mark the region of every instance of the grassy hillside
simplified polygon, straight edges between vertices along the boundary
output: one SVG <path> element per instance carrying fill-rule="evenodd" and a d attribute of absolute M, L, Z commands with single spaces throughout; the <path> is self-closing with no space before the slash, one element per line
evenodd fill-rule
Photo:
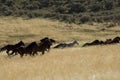
<path fill-rule="evenodd" d="M 42 17 L 44 18 L 55 19 L 57 20 L 66 22 L 79 24 L 87 22 L 108 22 L 113 21 L 111 22 L 119 23 L 120 19 L 120 0 L 0 0 L 0 15 L 3 16 L 17 16 L 31 18 Z"/>
<path fill-rule="evenodd" d="M 73 24 L 69 24 L 57 21 L 57 20 L 42 19 L 34 19 L 26 20 L 21 18 L 11 17 L 0 17 L 0 46 L 10 43 L 10 44 L 15 43 L 21 40 L 22 40 L 27 43 L 28 42 L 34 41 L 38 41 L 42 38 L 47 36 L 55 39 L 59 42 L 70 42 L 74 40 L 76 40 L 80 41 L 80 44 L 82 44 L 87 41 L 91 41 L 96 39 L 105 40 L 108 38 L 113 38 L 120 35 L 120 30 L 119 26 L 115 26 L 111 24 L 113 23 L 102 23 L 96 24 L 98 23 L 83 24 L 79 25 Z"/>
<path fill-rule="evenodd" d="M 58 43 L 63 42 L 70 42 L 74 40 L 78 40 L 80 44 L 80 45 L 72 48 L 60 49 L 51 49 L 51 51 L 43 56 L 39 55 L 34 57 L 26 56 L 22 58 L 19 57 L 21 56 L 16 56 L 9 58 L 5 52 L 0 52 L 0 80 L 119 80 L 120 78 L 120 53 L 119 55 L 120 50 L 119 48 L 120 44 L 111 45 L 103 46 L 95 46 L 91 47 L 81 48 L 81 46 L 83 43 L 97 39 L 101 40 L 105 40 L 108 38 L 113 38 L 120 35 L 120 27 L 118 26 L 113 26 L 113 23 L 91 23 L 78 25 L 74 24 L 69 24 L 55 20 L 43 19 L 31 19 L 27 20 L 23 18 L 9 17 L 0 17 L 0 46 L 2 46 L 8 44 L 12 44 L 22 40 L 26 43 L 28 43 L 34 41 L 38 41 L 42 38 L 46 36 L 47 36 L 54 39 L 58 41 Z"/>

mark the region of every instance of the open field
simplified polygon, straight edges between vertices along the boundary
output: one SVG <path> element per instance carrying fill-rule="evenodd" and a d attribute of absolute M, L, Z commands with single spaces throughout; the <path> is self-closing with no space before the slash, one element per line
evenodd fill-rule
<path fill-rule="evenodd" d="M 95 24 L 97 23 L 89 24 L 83 24 L 79 25 L 71 24 L 67 24 L 62 22 L 47 20 L 49 19 L 35 19 L 25 20 L 21 18 L 7 17 L 8 18 L 2 17 L 0 17 L 0 46 L 7 45 L 5 44 L 12 43 L 10 44 L 15 43 L 21 40 L 22 40 L 27 43 L 34 41 L 38 41 L 42 38 L 46 36 L 47 36 L 56 40 L 59 42 L 70 42 L 74 40 L 78 40 L 80 44 L 80 46 L 72 47 L 74 48 L 58 49 L 51 49 L 51 51 L 47 53 L 43 56 L 39 55 L 34 57 L 26 56 L 22 58 L 19 57 L 21 56 L 15 56 L 10 58 L 8 57 L 7 56 L 5 52 L 0 52 L 0 80 L 120 80 L 120 44 L 111 45 L 99 46 L 95 46 L 82 48 L 81 45 L 86 42 L 89 41 L 96 40 L 94 39 L 104 40 L 108 38 L 113 38 L 120 35 L 120 26 L 116 26 L 108 28 L 108 24 L 102 23 L 104 24 Z"/>
<path fill-rule="evenodd" d="M 42 38 L 46 36 L 48 36 L 55 39 L 59 42 L 70 42 L 74 40 L 77 40 L 81 42 L 80 44 L 83 44 L 83 42 L 90 41 L 97 39 L 104 40 L 108 38 L 113 38 L 120 35 L 120 30 L 119 26 L 115 26 L 108 28 L 109 24 L 103 23 L 105 24 L 98 24 L 94 23 L 90 24 L 80 24 L 82 25 L 69 24 L 57 21 L 53 21 L 48 19 L 35 19 L 25 20 L 21 18 L 7 17 L 8 18 L 2 17 L 0 17 L 0 45 L 4 45 L 10 43 L 15 43 L 19 41 L 19 40 L 23 40 L 25 42 L 38 41 Z"/>

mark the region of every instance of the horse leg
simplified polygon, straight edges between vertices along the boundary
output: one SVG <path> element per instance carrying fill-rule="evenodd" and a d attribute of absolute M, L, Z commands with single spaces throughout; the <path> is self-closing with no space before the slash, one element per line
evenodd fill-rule
<path fill-rule="evenodd" d="M 19 53 L 21 58 L 25 55 L 23 54 L 25 53 L 21 52 Z"/>
<path fill-rule="evenodd" d="M 36 54 L 37 55 L 38 55 L 37 51 Z"/>
<path fill-rule="evenodd" d="M 13 55 L 14 53 L 14 51 L 11 51 L 13 52 L 8 55 Z"/>
<path fill-rule="evenodd" d="M 43 56 L 45 52 L 45 51 L 43 49 L 42 54 Z"/>
<path fill-rule="evenodd" d="M 32 54 L 37 55 L 38 55 L 37 51 L 36 51 Z"/>
<path fill-rule="evenodd" d="M 33 57 L 36 53 L 36 51 L 33 51 L 32 53 Z"/>
<path fill-rule="evenodd" d="M 15 55 L 17 55 L 17 52 L 15 52 Z"/>
<path fill-rule="evenodd" d="M 50 48 L 48 48 L 47 51 L 48 53 L 50 50 Z"/>
<path fill-rule="evenodd" d="M 32 52 L 29 52 L 30 56 L 33 56 Z"/>
<path fill-rule="evenodd" d="M 8 49 L 6 52 L 8 56 L 10 56 L 9 51 Z"/>

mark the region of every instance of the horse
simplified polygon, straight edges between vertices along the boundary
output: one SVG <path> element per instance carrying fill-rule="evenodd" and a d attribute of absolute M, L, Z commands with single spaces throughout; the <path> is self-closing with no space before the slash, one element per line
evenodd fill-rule
<path fill-rule="evenodd" d="M 49 39 L 48 37 L 44 37 L 46 38 L 41 39 L 39 45 L 37 45 L 31 50 L 33 50 L 32 53 L 34 55 L 38 53 L 36 52 L 42 52 L 42 55 L 44 55 L 45 51 L 49 51 L 51 46 L 53 45 L 51 44 L 57 42 L 53 39 Z"/>
<path fill-rule="evenodd" d="M 19 43 L 12 45 L 13 44 L 9 44 L 1 48 L 0 51 L 2 51 L 6 50 L 6 52 L 8 55 L 9 57 L 9 51 L 13 50 L 14 49 L 21 47 L 19 46 L 24 46 L 25 45 L 23 41 L 19 41 L 21 42 L 17 42 Z"/>
<path fill-rule="evenodd" d="M 68 47 L 72 47 L 76 44 L 79 45 L 79 44 L 76 40 L 70 43 L 61 43 L 55 46 L 54 48 L 63 48 Z"/>
<path fill-rule="evenodd" d="M 61 43 L 57 45 L 53 48 L 62 48 L 66 47 L 66 43 Z"/>
<path fill-rule="evenodd" d="M 100 45 L 105 43 L 103 41 L 95 40 L 89 43 L 85 43 L 82 47 L 94 45 Z"/>
<path fill-rule="evenodd" d="M 42 52 L 42 56 L 45 52 L 46 51 L 49 49 L 51 48 L 49 47 L 53 44 L 52 43 L 50 39 L 46 39 L 44 40 L 38 44 L 35 42 L 30 43 L 27 47 L 24 47 L 22 46 L 11 51 L 13 52 L 9 55 L 15 54 L 13 53 L 18 54 L 20 54 L 21 57 L 25 56 L 23 55 L 26 54 L 26 55 L 29 54 L 30 56 L 34 56 L 36 54 L 37 56 L 37 52 Z"/>
<path fill-rule="evenodd" d="M 49 51 L 52 45 L 52 44 L 56 42 L 56 40 L 52 39 L 50 39 L 47 37 L 44 38 L 40 40 L 41 43 L 40 42 L 40 46 L 41 44 L 42 43 L 47 43 L 46 48 L 47 51 Z"/>
<path fill-rule="evenodd" d="M 105 39 L 107 40 L 103 43 L 106 45 L 107 44 L 111 44 L 112 43 L 112 39 Z"/>
<path fill-rule="evenodd" d="M 33 48 L 37 46 L 37 43 L 35 42 L 33 42 L 31 43 L 30 44 L 26 46 L 22 46 L 18 48 L 12 50 L 12 53 L 9 55 L 13 55 L 15 52 L 15 55 L 20 54 L 21 57 L 23 57 L 25 53 L 27 55 L 28 53 L 31 57 L 33 49 Z"/>
<path fill-rule="evenodd" d="M 23 57 L 23 56 L 26 52 L 25 47 L 21 46 L 21 47 L 14 49 L 13 49 L 11 54 L 9 55 L 13 55 L 15 52 L 15 55 L 20 54 L 21 57 Z"/>
<path fill-rule="evenodd" d="M 79 45 L 79 44 L 76 40 L 70 43 L 68 43 L 67 42 L 66 47 L 72 47 L 76 44 Z"/>
<path fill-rule="evenodd" d="M 111 43 L 119 43 L 120 39 L 120 37 L 115 37 L 112 41 Z"/>

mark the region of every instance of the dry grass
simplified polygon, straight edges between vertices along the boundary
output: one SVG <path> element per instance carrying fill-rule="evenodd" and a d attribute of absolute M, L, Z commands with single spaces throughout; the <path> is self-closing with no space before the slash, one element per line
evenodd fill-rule
<path fill-rule="evenodd" d="M 87 24 L 79 25 L 71 24 L 67 24 L 62 22 L 56 21 L 52 21 L 48 19 L 36 19 L 24 20 L 21 18 L 7 17 L 0 17 L 0 43 L 1 41 L 0 45 L 4 45 L 10 43 L 15 43 L 19 41 L 20 40 L 22 40 L 26 42 L 37 41 L 38 41 L 42 38 L 46 36 L 48 36 L 55 39 L 59 41 L 71 41 L 75 39 L 81 41 L 81 42 L 86 41 L 90 41 L 96 39 L 103 39 L 103 40 L 107 38 L 112 38 L 120 34 L 120 30 L 119 26 L 118 26 L 111 28 L 107 28 L 106 30 L 102 31 L 100 30 L 106 27 L 106 25 L 102 24 L 97 24 L 91 25 Z"/>
<path fill-rule="evenodd" d="M 0 59 L 0 71 L 1 71 L 0 75 L 0 79 L 5 80 L 120 80 L 120 54 L 120 50 L 119 48 L 120 44 L 116 44 L 118 45 L 101 46 L 97 46 L 84 48 L 77 48 L 57 49 L 53 49 L 48 53 L 47 53 L 43 56 L 39 55 L 34 57 L 30 57 L 28 56 L 21 58 L 18 56 L 17 56 L 10 58 L 6 57 L 6 56 L 3 52 Z"/>
<path fill-rule="evenodd" d="M 83 48 L 79 47 L 63 49 L 53 49 L 48 53 L 47 53 L 43 56 L 39 55 L 34 57 L 26 56 L 22 58 L 18 56 L 13 57 L 9 58 L 5 53 L 6 52 L 1 52 L 0 57 L 0 80 L 120 80 L 120 48 L 119 50 L 120 44 L 115 44 L 117 45 L 97 46 Z M 61 42 L 64 41 L 71 41 L 75 39 L 79 40 L 79 44 L 80 42 L 81 46 L 84 42 L 89 41 L 96 39 L 100 39 L 104 40 L 107 38 L 112 38 L 116 36 L 119 36 L 120 32 L 118 31 L 120 30 L 119 26 L 116 26 L 111 28 L 107 28 L 102 24 L 88 25 L 90 24 L 79 25 L 71 24 L 71 25 L 64 23 L 56 21 L 52 21 L 47 19 L 38 19 L 24 20 L 21 18 L 16 18 L 10 17 L 6 18 L 1 16 L 0 21 L 0 46 L 10 43 L 14 43 L 20 41 L 18 40 L 23 40 L 24 42 L 39 41 L 39 39 L 44 38 L 42 37 L 48 36 L 57 40 Z M 103 32 L 102 30 L 101 32 L 102 28 L 106 28 Z"/>

